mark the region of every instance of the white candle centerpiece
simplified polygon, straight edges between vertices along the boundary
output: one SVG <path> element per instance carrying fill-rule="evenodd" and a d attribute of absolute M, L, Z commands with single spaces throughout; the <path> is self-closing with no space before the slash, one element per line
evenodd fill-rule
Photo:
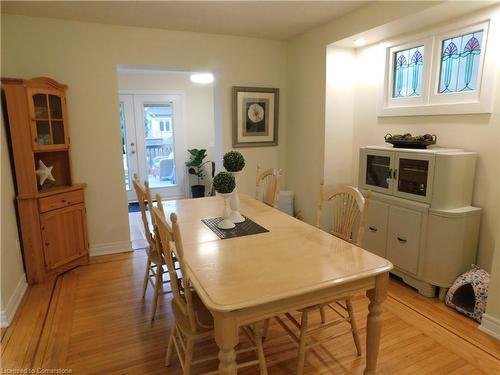
<path fill-rule="evenodd" d="M 236 185 L 232 193 L 230 204 L 231 208 L 230 220 L 234 223 L 240 223 L 245 221 L 245 217 L 239 212 L 240 204 L 237 188 L 237 178 L 240 173 L 245 166 L 245 162 L 244 158 L 240 152 L 236 151 L 230 151 L 224 155 L 223 159 L 223 163 L 224 167 L 228 172 L 232 174 L 235 180 Z"/>
<path fill-rule="evenodd" d="M 234 222 L 230 218 L 231 210 L 229 206 L 229 199 L 231 198 L 233 190 L 235 189 L 235 180 L 233 175 L 227 172 L 219 172 L 214 178 L 213 185 L 218 194 L 224 199 L 223 220 L 217 224 L 218 228 L 223 229 L 231 229 L 235 227 Z"/>

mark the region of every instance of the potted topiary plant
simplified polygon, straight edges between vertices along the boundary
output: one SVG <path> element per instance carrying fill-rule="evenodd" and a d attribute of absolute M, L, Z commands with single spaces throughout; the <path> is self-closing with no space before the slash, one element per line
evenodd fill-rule
<path fill-rule="evenodd" d="M 237 182 L 237 178 L 239 174 L 245 166 L 245 160 L 243 156 L 240 152 L 236 151 L 231 151 L 226 153 L 223 157 L 223 164 L 226 170 L 232 174 Z M 236 186 L 231 197 L 231 204 L 230 204 L 232 211 L 230 217 L 231 221 L 235 223 L 240 223 L 245 221 L 245 217 L 239 212 L 240 203 L 238 194 Z"/>
<path fill-rule="evenodd" d="M 245 160 L 243 156 L 240 152 L 236 151 L 228 151 L 223 157 L 223 165 L 225 169 L 229 172 L 239 172 L 244 168 L 245 164 Z"/>
<path fill-rule="evenodd" d="M 235 227 L 235 223 L 230 220 L 230 216 L 231 212 L 228 204 L 228 200 L 231 196 L 234 189 L 236 185 L 234 176 L 227 172 L 220 172 L 213 178 L 213 188 L 217 191 L 224 201 L 223 220 L 218 223 L 218 227 L 221 229 L 231 229 Z"/>
<path fill-rule="evenodd" d="M 212 167 L 212 178 L 214 177 L 215 165 L 214 161 L 209 161 L 203 162 L 206 156 L 206 149 L 191 149 L 187 151 L 190 153 L 190 157 L 189 161 L 185 163 L 188 168 L 188 174 L 196 176 L 197 180 L 197 184 L 191 186 L 192 198 L 204 197 L 205 193 L 205 185 L 201 183 L 204 180 L 205 174 L 203 167 L 206 164 L 211 163 Z"/>

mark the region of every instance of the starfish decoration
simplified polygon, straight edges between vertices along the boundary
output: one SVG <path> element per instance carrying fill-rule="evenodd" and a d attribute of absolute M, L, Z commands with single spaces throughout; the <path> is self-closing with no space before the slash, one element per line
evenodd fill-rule
<path fill-rule="evenodd" d="M 55 178 L 53 177 L 52 172 L 53 166 L 51 166 L 47 167 L 42 161 L 43 160 L 39 160 L 39 167 L 36 171 L 36 173 L 39 179 L 39 183 L 41 187 L 44 184 L 46 180 L 55 181 Z"/>

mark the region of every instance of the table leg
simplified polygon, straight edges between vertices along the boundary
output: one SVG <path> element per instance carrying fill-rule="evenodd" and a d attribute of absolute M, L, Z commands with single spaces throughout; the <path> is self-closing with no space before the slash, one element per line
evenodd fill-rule
<path fill-rule="evenodd" d="M 369 308 L 369 313 L 367 317 L 366 360 L 366 367 L 364 371 L 364 375 L 371 375 L 375 374 L 381 334 L 382 322 L 382 303 L 385 299 L 387 294 L 388 276 L 389 276 L 388 272 L 380 275 L 376 276 L 375 284 L 375 288 L 367 291 L 367 296 L 370 301 Z"/>
<path fill-rule="evenodd" d="M 215 340 L 219 348 L 219 375 L 237 375 L 236 353 L 234 348 L 238 343 L 239 338 L 237 322 L 230 313 L 214 313 L 215 333 Z"/>

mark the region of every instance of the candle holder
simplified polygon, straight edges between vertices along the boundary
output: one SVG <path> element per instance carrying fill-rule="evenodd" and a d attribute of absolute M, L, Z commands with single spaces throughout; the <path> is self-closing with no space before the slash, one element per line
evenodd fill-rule
<path fill-rule="evenodd" d="M 235 226 L 234 221 L 233 223 L 230 219 L 231 211 L 229 205 L 229 199 L 231 198 L 232 194 L 233 193 L 218 193 L 219 196 L 224 199 L 223 220 L 217 224 L 218 228 L 223 229 L 233 229 Z"/>
<path fill-rule="evenodd" d="M 234 177 L 235 178 L 236 186 L 233 191 L 231 197 L 230 203 L 231 209 L 232 210 L 229 219 L 234 223 L 240 223 L 245 221 L 245 217 L 239 212 L 240 205 L 239 194 L 238 196 L 237 185 L 237 178 L 240 173 L 241 172 L 230 172 Z"/>

